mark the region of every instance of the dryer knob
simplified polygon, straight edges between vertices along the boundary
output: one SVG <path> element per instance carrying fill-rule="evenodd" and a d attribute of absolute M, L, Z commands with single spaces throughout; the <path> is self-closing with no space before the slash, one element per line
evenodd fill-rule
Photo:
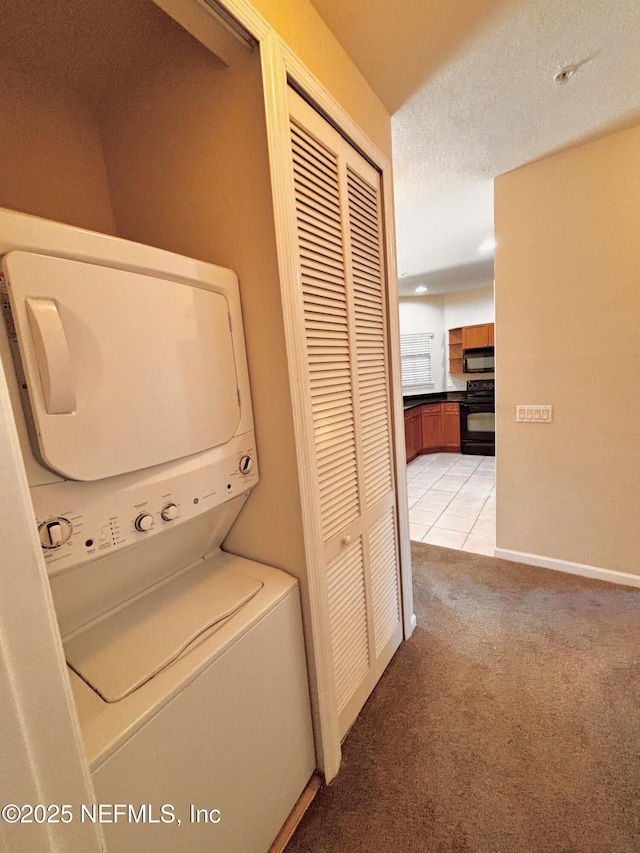
<path fill-rule="evenodd" d="M 151 529 L 154 525 L 154 521 L 153 516 L 148 513 L 142 513 L 136 518 L 135 523 L 135 527 L 138 531 L 145 532 Z"/>
<path fill-rule="evenodd" d="M 246 475 L 252 470 L 254 462 L 250 455 L 243 455 L 240 460 L 239 465 L 239 469 L 242 474 Z"/>
<path fill-rule="evenodd" d="M 178 513 L 178 507 L 173 503 L 168 503 L 162 508 L 161 512 L 161 516 L 164 521 L 168 521 L 173 520 L 177 517 Z"/>
<path fill-rule="evenodd" d="M 39 524 L 38 531 L 42 548 L 49 550 L 57 548 L 61 545 L 68 541 L 73 531 L 71 523 L 66 518 L 58 517 Z"/>

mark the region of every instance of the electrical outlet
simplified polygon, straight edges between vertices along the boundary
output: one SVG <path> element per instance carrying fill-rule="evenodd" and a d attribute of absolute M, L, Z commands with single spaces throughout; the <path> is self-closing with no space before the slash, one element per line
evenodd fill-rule
<path fill-rule="evenodd" d="M 516 421 L 520 423 L 552 423 L 552 405 L 518 405 L 516 408 Z"/>

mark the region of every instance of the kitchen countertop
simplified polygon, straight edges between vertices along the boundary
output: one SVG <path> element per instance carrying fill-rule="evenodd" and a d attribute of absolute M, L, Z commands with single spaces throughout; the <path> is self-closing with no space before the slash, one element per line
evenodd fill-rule
<path fill-rule="evenodd" d="M 466 391 L 452 391 L 450 392 L 434 392 L 429 394 L 425 394 L 412 396 L 403 396 L 403 402 L 404 412 L 411 409 L 424 404 L 444 402 L 466 402 Z"/>

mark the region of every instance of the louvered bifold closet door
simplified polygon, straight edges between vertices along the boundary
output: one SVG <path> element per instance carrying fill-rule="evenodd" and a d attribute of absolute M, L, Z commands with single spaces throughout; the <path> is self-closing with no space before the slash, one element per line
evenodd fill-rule
<path fill-rule="evenodd" d="M 398 572 L 398 546 L 396 537 L 395 496 L 393 488 L 392 453 L 387 349 L 381 226 L 380 182 L 378 174 L 353 151 L 347 151 L 347 185 L 351 278 L 354 306 L 357 357 L 358 425 L 362 446 L 362 474 L 366 523 L 375 655 L 377 676 L 383 671 L 401 636 L 401 608 Z"/>
<path fill-rule="evenodd" d="M 381 237 L 379 174 L 314 110 L 294 92 L 290 91 L 291 139 L 298 250 L 298 277 L 301 290 L 306 356 L 305 402 L 313 427 L 313 454 L 317 476 L 310 488 L 317 497 L 317 511 L 322 532 L 323 584 L 330 629 L 330 644 L 338 726 L 341 736 L 347 731 L 401 640 L 399 579 L 392 460 Z"/>

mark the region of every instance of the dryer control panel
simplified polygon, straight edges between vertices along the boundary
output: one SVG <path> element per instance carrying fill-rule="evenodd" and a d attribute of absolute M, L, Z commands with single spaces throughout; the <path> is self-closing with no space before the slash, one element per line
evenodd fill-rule
<path fill-rule="evenodd" d="M 32 488 L 31 492 L 40 541 L 49 575 L 54 575 L 154 536 L 170 527 L 208 511 L 252 489 L 258 481 L 258 473 L 255 448 L 252 434 L 239 437 L 225 447 L 225 453 L 215 450 L 170 465 L 149 469 L 149 476 L 128 475 L 94 483 L 60 482 Z"/>

